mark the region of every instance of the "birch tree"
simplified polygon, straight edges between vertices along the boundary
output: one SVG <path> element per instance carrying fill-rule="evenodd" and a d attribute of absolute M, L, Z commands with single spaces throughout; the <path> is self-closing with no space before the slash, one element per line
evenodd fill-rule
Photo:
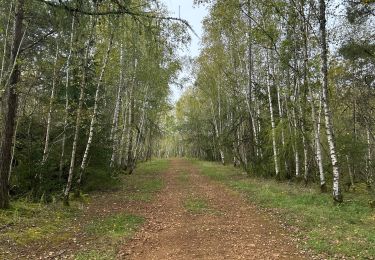
<path fill-rule="evenodd" d="M 320 36 L 321 58 L 321 71 L 322 93 L 322 100 L 324 111 L 327 138 L 328 140 L 329 150 L 333 171 L 333 199 L 338 202 L 341 203 L 343 200 L 340 187 L 340 174 L 338 162 L 335 142 L 333 128 L 332 117 L 329 103 L 328 90 L 328 49 L 327 44 L 326 21 L 326 5 L 325 0 L 319 0 L 320 28 Z"/>

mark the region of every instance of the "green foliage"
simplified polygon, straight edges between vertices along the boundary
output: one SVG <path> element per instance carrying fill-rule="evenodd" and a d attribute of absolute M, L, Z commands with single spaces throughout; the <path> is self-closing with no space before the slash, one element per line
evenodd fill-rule
<path fill-rule="evenodd" d="M 112 169 L 106 168 L 96 168 L 92 166 L 90 167 L 89 167 L 85 173 L 85 178 L 84 176 L 82 190 L 86 192 L 99 191 L 105 191 L 118 190 L 121 186 L 121 182 L 119 182 L 119 177 L 113 176 L 112 177 L 111 170 Z"/>
<path fill-rule="evenodd" d="M 340 48 L 339 53 L 346 59 L 354 60 L 361 59 L 370 59 L 375 60 L 375 44 L 372 44 L 368 42 L 359 43 L 357 42 L 350 42 L 345 45 L 344 45 Z"/>

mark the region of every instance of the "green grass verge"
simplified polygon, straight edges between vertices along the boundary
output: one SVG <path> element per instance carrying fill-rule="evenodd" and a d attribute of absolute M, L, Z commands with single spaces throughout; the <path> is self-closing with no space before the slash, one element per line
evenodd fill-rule
<path fill-rule="evenodd" d="M 35 242 L 46 240 L 53 243 L 68 239 L 75 235 L 69 228 L 72 223 L 76 223 L 75 219 L 79 219 L 83 209 L 83 205 L 90 201 L 90 194 L 83 194 L 78 200 L 71 196 L 72 200 L 68 208 L 63 206 L 61 202 L 56 202 L 49 204 L 33 203 L 27 200 L 21 200 L 12 201 L 10 210 L 0 210 L 0 259 L 7 257 L 6 252 L 14 251 L 6 248 L 4 241 L 8 241 L 20 246 L 28 246 Z M 97 191 L 107 192 L 105 196 L 109 196 L 114 201 L 118 200 L 118 203 L 127 203 L 123 201 L 130 200 L 148 201 L 152 199 L 156 192 L 160 190 L 163 186 L 163 182 L 160 174 L 167 169 L 169 165 L 169 160 L 156 160 L 145 163 L 140 163 L 133 175 L 119 175 L 115 178 L 105 170 L 101 169 L 90 169 L 86 174 L 85 184 L 83 187 L 84 192 Z M 92 226 L 93 236 L 95 232 L 108 232 L 114 236 L 118 235 L 126 237 L 141 220 L 134 216 L 125 215 L 107 219 L 103 219 L 102 228 L 97 230 Z M 84 257 L 80 259 L 113 259 L 112 254 L 114 245 L 109 245 L 108 247 L 96 252 L 97 248 L 93 251 L 81 252 L 77 257 Z M 88 253 L 88 257 L 84 258 Z"/>
<path fill-rule="evenodd" d="M 183 171 L 181 171 L 178 176 L 177 178 L 179 182 L 179 183 L 184 185 L 188 183 L 189 181 L 189 174 L 187 172 Z"/>
<path fill-rule="evenodd" d="M 126 193 L 126 199 L 133 201 L 150 201 L 153 197 L 156 192 L 163 188 L 164 184 L 161 175 L 161 173 L 168 169 L 169 165 L 169 160 L 156 160 L 140 164 L 133 174 L 124 176 L 123 185 L 123 189 Z"/>
<path fill-rule="evenodd" d="M 122 213 L 100 219 L 97 219 L 88 224 L 85 228 L 86 232 L 92 235 L 100 236 L 101 237 L 106 236 L 104 237 L 112 239 L 123 238 L 127 238 L 132 236 L 137 229 L 144 221 L 143 217 L 132 215 Z"/>
<path fill-rule="evenodd" d="M 203 214 L 213 212 L 213 211 L 209 206 L 208 202 L 204 199 L 199 197 L 191 196 L 193 197 L 188 197 L 184 203 L 184 208 L 189 212 L 193 214 Z"/>
<path fill-rule="evenodd" d="M 111 260 L 116 259 L 116 253 L 113 251 L 109 250 L 109 251 L 90 250 L 88 251 L 83 251 L 77 254 L 74 259 L 77 260 Z"/>
<path fill-rule="evenodd" d="M 51 204 L 47 205 L 43 204 L 29 202 L 25 200 L 20 200 L 16 201 L 13 201 L 9 210 L 0 210 L 0 228 L 3 232 L 0 232 L 0 241 L 10 240 L 20 245 L 25 245 L 33 241 L 48 239 L 52 242 L 63 239 L 64 235 L 58 236 L 54 236 L 55 233 L 61 230 L 71 219 L 79 214 L 78 204 L 73 202 L 70 208 L 63 207 L 59 204 Z"/>
<path fill-rule="evenodd" d="M 214 180 L 219 181 L 244 194 L 248 197 L 249 201 L 254 202 L 262 207 L 274 209 L 278 212 L 281 218 L 290 225 L 298 227 L 300 231 L 299 233 L 304 239 L 306 247 L 313 250 L 318 253 L 328 254 L 329 256 L 339 258 L 343 256 L 358 259 L 374 259 L 375 253 L 375 211 L 369 207 L 368 202 L 369 198 L 364 192 L 350 193 L 345 194 L 345 200 L 343 204 L 339 205 L 334 205 L 329 194 L 321 194 L 318 189 L 301 187 L 299 184 L 294 184 L 282 183 L 271 180 L 265 180 L 246 177 L 239 169 L 229 166 L 222 166 L 218 164 L 206 162 L 191 161 L 200 168 L 202 173 Z"/>

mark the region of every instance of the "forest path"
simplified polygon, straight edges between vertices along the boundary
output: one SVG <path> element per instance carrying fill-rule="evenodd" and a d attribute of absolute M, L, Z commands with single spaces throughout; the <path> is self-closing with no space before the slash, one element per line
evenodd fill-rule
<path fill-rule="evenodd" d="M 131 241 L 125 244 L 118 254 L 118 259 L 238 259 L 308 259 L 309 257 L 298 250 L 295 243 L 285 230 L 273 219 L 263 214 L 238 194 L 200 174 L 198 169 L 187 160 L 179 159 L 172 159 L 170 167 L 163 175 L 165 187 L 157 196 L 153 203 L 143 209 L 142 213 L 147 220 L 144 226 L 135 235 Z"/>

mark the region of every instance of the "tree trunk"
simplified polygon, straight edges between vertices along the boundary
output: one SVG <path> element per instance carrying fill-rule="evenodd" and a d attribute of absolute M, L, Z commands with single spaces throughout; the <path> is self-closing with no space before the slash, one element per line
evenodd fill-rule
<path fill-rule="evenodd" d="M 371 141 L 371 136 L 370 127 L 368 124 L 367 129 L 367 152 L 366 169 L 366 183 L 368 187 L 371 187 L 372 183 L 372 158 Z"/>
<path fill-rule="evenodd" d="M 349 179 L 350 183 L 347 185 L 349 186 L 348 190 L 349 192 L 351 186 L 352 190 L 355 190 L 354 178 L 351 165 L 350 164 L 350 160 L 349 155 L 346 155 L 347 163 L 348 171 L 349 175 Z"/>
<path fill-rule="evenodd" d="M 333 127 L 332 118 L 329 102 L 328 93 L 328 49 L 327 45 L 326 24 L 326 5 L 325 0 L 319 0 L 320 8 L 320 31 L 321 43 L 321 61 L 322 65 L 321 70 L 322 94 L 322 100 L 323 104 L 327 136 L 330 154 L 331 161 L 333 169 L 333 197 L 334 201 L 341 203 L 343 199 L 341 192 L 340 183 L 340 174 L 337 157 Z"/>
<path fill-rule="evenodd" d="M 11 16 L 13 8 L 13 1 L 11 1 L 8 16 L 7 23 L 5 31 L 3 49 L 3 53 L 1 65 L 0 76 L 0 86 L 2 86 L 2 84 L 3 76 L 6 74 L 4 73 L 6 60 L 8 43 L 8 34 L 11 21 Z"/>
<path fill-rule="evenodd" d="M 279 163 L 277 146 L 276 141 L 276 124 L 275 124 L 273 108 L 271 90 L 271 84 L 270 79 L 271 75 L 270 68 L 270 64 L 271 60 L 267 59 L 268 64 L 267 77 L 266 75 L 267 83 L 267 88 L 268 96 L 269 108 L 271 124 L 272 138 L 273 155 L 274 159 L 274 164 L 276 177 L 279 178 Z"/>
<path fill-rule="evenodd" d="M 121 95 L 123 87 L 124 77 L 124 48 L 122 43 L 121 42 L 120 51 L 120 74 L 119 85 L 117 91 L 116 101 L 115 106 L 111 131 L 112 149 L 112 154 L 110 162 L 110 165 L 111 169 L 114 165 L 116 160 L 117 147 L 118 143 L 118 133 L 117 135 L 118 127 L 119 115 L 121 99 Z"/>
<path fill-rule="evenodd" d="M 146 104 L 148 89 L 148 85 L 146 88 L 146 92 L 144 98 L 143 97 L 142 113 L 140 121 L 140 124 L 138 128 L 138 132 L 136 138 L 135 144 L 133 150 L 134 150 L 133 154 L 131 167 L 129 170 L 130 174 L 134 171 L 138 158 L 140 152 L 139 150 L 141 138 L 143 134 L 145 121 L 146 111 L 146 107 L 145 109 Z"/>
<path fill-rule="evenodd" d="M 320 184 L 320 188 L 322 192 L 326 192 L 327 190 L 323 165 L 323 161 L 321 148 L 320 137 L 320 111 L 319 114 L 319 120 L 316 119 L 316 115 L 315 108 L 312 91 L 310 85 L 309 88 L 310 96 L 312 119 L 313 127 L 315 144 L 316 154 L 316 159 L 319 171 Z M 320 107 L 321 109 L 321 104 Z"/>
<path fill-rule="evenodd" d="M 134 92 L 133 94 L 134 89 L 133 85 L 131 86 L 129 97 L 129 106 L 128 123 L 129 125 L 127 141 L 128 146 L 127 155 L 127 161 L 126 168 L 132 169 L 133 147 L 133 136 L 134 116 Z"/>
<path fill-rule="evenodd" d="M 66 71 L 65 93 L 65 108 L 64 121 L 64 125 L 62 141 L 62 146 L 61 151 L 59 169 L 60 175 L 61 177 L 63 169 L 65 162 L 65 152 L 66 138 L 66 134 L 68 122 L 69 110 L 68 112 L 69 106 L 69 95 L 68 91 L 69 87 L 70 67 L 70 63 L 72 55 L 73 43 L 74 34 L 75 16 L 73 16 L 72 19 L 70 41 L 69 53 L 67 58 Z"/>
<path fill-rule="evenodd" d="M 92 22 L 91 34 L 90 34 L 83 60 L 82 69 L 82 77 L 80 87 L 80 93 L 76 117 L 76 121 L 74 133 L 74 137 L 72 147 L 71 157 L 69 170 L 67 183 L 64 192 L 64 204 L 68 206 L 69 204 L 69 194 L 71 189 L 74 171 L 77 147 L 80 127 L 81 121 L 81 116 L 84 99 L 84 93 L 86 85 L 87 75 L 86 76 L 89 56 L 91 46 L 90 45 L 95 25 L 95 22 Z"/>
<path fill-rule="evenodd" d="M 56 77 L 56 70 L 58 57 L 59 51 L 59 46 L 57 42 L 55 59 L 54 63 L 53 74 L 52 87 L 49 105 L 49 109 L 47 119 L 46 133 L 45 140 L 45 144 L 43 152 L 42 163 L 40 164 L 44 165 L 48 157 L 50 131 L 52 114 L 54 99 L 55 95 Z"/>
<path fill-rule="evenodd" d="M 0 209 L 7 208 L 9 207 L 9 172 L 11 161 L 12 142 L 14 138 L 15 128 L 15 121 L 17 113 L 18 97 L 16 87 L 20 80 L 21 73 L 18 58 L 20 48 L 23 36 L 22 31 L 23 27 L 24 13 L 23 6 L 24 8 L 24 0 L 18 0 L 16 9 L 14 25 L 14 32 L 11 57 L 11 63 L 13 67 L 11 72 L 9 84 L 6 85 L 4 96 L 4 116 L 3 127 L 1 136 L 0 157 Z"/>
<path fill-rule="evenodd" d="M 126 99 L 124 102 L 124 98 L 125 100 L 127 96 L 125 95 L 122 100 L 123 120 L 123 124 L 121 134 L 121 138 L 119 150 L 119 154 L 117 160 L 118 160 L 118 164 L 120 167 L 124 167 L 125 163 L 125 159 L 126 141 L 127 120 L 128 105 L 127 107 L 126 103 Z"/>
<path fill-rule="evenodd" d="M 92 141 L 93 138 L 95 125 L 98 112 L 98 107 L 100 88 L 108 61 L 110 52 L 112 45 L 112 34 L 107 48 L 105 58 L 104 58 L 101 70 L 97 84 L 94 102 L 94 108 L 93 112 L 91 116 L 90 128 L 89 129 L 89 134 L 85 150 L 81 164 L 80 168 L 79 177 L 77 183 L 77 191 L 79 195 L 81 182 L 82 180 L 82 176 L 86 168 L 87 164 L 88 156 Z"/>

